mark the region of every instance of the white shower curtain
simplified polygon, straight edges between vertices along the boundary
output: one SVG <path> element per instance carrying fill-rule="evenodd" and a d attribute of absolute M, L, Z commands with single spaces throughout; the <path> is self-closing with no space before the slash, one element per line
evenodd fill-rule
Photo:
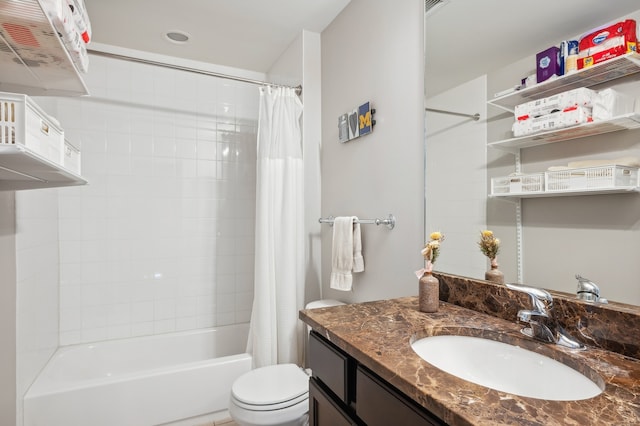
<path fill-rule="evenodd" d="M 304 180 L 300 125 L 302 105 L 293 88 L 261 87 L 258 126 L 256 208 L 254 297 L 247 350 L 253 357 L 254 367 L 285 363 L 300 363 L 304 329 L 297 317 L 304 301 L 304 237 L 303 210 L 304 206 L 303 187 Z"/>

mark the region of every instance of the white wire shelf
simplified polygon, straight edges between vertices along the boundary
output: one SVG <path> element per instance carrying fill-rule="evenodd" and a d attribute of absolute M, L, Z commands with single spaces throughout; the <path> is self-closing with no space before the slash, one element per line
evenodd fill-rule
<path fill-rule="evenodd" d="M 488 146 L 494 148 L 513 153 L 516 153 L 519 149 L 585 137 L 623 130 L 627 130 L 640 128 L 640 114 L 635 113 L 631 113 L 608 120 L 588 123 L 571 127 L 514 138 L 489 143 Z"/>
<path fill-rule="evenodd" d="M 548 80 L 525 89 L 515 91 L 488 101 L 489 104 L 508 111 L 512 112 L 517 105 L 533 100 L 539 99 L 557 94 L 565 91 L 583 87 L 590 87 L 625 77 L 640 72 L 640 54 L 636 53 L 629 53 L 564 76 L 558 77 L 552 80 Z"/>
<path fill-rule="evenodd" d="M 23 93 L 30 95 L 79 96 L 88 94 L 88 90 L 78 71 L 48 18 L 43 11 L 38 0 L 0 0 L 0 50 L 0 91 Z M 17 42 L 12 35 L 20 39 Z"/>
<path fill-rule="evenodd" d="M 538 193 L 520 193 L 498 194 L 492 194 L 488 196 L 491 198 L 515 199 L 534 198 L 554 197 L 565 196 L 596 195 L 605 194 L 628 193 L 635 193 L 640 192 L 640 188 L 636 186 L 632 187 L 624 187 L 608 189 L 578 190 L 549 191 Z"/>
<path fill-rule="evenodd" d="M 45 158 L 21 145 L 13 145 L 9 146 L 0 146 L 0 190 L 16 190 L 72 186 L 85 184 L 88 182 L 84 178 Z"/>

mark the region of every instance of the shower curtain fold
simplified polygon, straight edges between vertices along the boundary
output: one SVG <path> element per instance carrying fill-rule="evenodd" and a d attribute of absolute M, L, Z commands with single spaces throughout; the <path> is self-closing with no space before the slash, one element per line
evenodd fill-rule
<path fill-rule="evenodd" d="M 303 186 L 304 182 L 300 124 L 302 105 L 292 88 L 261 87 L 258 127 L 256 202 L 254 297 L 247 350 L 253 357 L 254 367 L 285 363 L 301 363 L 301 359 L 304 330 L 298 318 L 298 312 L 304 302 L 304 200 Z"/>

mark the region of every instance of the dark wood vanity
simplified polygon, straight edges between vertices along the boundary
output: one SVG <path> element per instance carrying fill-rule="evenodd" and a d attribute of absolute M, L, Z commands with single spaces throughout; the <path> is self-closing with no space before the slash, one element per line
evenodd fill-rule
<path fill-rule="evenodd" d="M 554 292 L 554 303 L 566 321 L 563 325 L 588 346 L 585 351 L 576 351 L 531 339 L 520 332 L 522 325 L 516 321 L 516 313 L 529 299 L 498 284 L 438 273 L 441 284 L 441 304 L 438 312 L 427 314 L 419 311 L 417 296 L 300 311 L 300 318 L 313 329 L 309 345 L 309 366 L 313 372 L 310 382 L 310 424 L 315 426 L 356 425 L 437 425 L 470 426 L 523 425 L 533 426 L 598 425 L 639 425 L 640 420 L 640 359 L 638 352 L 640 309 L 619 304 L 599 305 L 577 302 Z M 512 344 L 547 356 L 572 367 L 588 377 L 600 377 L 603 393 L 585 400 L 553 401 L 525 397 L 487 388 L 450 375 L 421 359 L 410 347 L 414 340 L 443 333 L 476 336 Z"/>
<path fill-rule="evenodd" d="M 418 405 L 380 377 L 316 332 L 310 334 L 309 351 L 309 360 L 313 375 L 310 381 L 310 408 L 309 417 L 311 426 L 339 426 L 343 425 L 398 426 L 436 426 L 447 425 L 423 407 Z"/>

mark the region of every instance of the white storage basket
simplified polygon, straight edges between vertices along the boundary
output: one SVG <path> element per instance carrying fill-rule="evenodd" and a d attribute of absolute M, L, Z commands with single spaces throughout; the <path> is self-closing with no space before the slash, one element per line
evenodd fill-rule
<path fill-rule="evenodd" d="M 545 187 L 546 191 L 561 191 L 584 190 L 609 189 L 615 189 L 638 186 L 638 168 L 615 165 L 591 167 L 556 171 L 551 171 L 545 172 Z"/>
<path fill-rule="evenodd" d="M 74 146 L 65 140 L 64 143 L 63 164 L 62 164 L 64 168 L 78 175 L 82 174 L 81 173 L 81 155 L 79 149 Z"/>
<path fill-rule="evenodd" d="M 4 92 L 0 92 L 0 146 L 23 145 L 31 151 L 56 164 L 62 165 L 63 161 L 64 133 L 62 129 L 31 99 L 25 95 Z"/>
<path fill-rule="evenodd" d="M 497 195 L 503 194 L 542 193 L 544 190 L 544 173 L 534 173 L 536 174 L 516 175 L 502 177 L 492 178 L 491 183 L 491 195 Z"/>

